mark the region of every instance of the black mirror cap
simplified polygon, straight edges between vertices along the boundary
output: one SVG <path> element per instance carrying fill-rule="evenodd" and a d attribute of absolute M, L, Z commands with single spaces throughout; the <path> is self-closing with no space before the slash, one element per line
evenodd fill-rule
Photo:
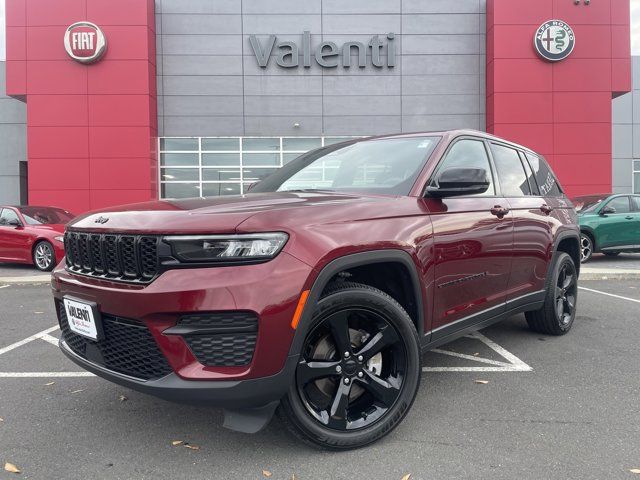
<path fill-rule="evenodd" d="M 22 225 L 22 223 L 17 219 L 12 219 L 8 221 L 7 224 L 8 225 L 16 227 L 21 227 Z"/>
<path fill-rule="evenodd" d="M 427 192 L 429 196 L 440 198 L 445 197 L 477 194 L 486 192 L 490 185 L 486 169 L 478 168 L 455 168 L 445 169 L 438 177 L 436 181 L 437 186 L 431 186 L 427 187 Z"/>

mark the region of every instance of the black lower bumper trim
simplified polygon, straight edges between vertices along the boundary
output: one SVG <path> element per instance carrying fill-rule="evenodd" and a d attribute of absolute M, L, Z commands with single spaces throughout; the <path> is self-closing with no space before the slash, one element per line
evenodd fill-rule
<path fill-rule="evenodd" d="M 236 409 L 260 407 L 281 399 L 286 393 L 293 378 L 298 359 L 297 355 L 289 356 L 283 369 L 275 375 L 260 378 L 236 381 L 184 380 L 174 373 L 165 376 L 156 380 L 144 381 L 108 370 L 79 356 L 72 351 L 64 340 L 60 340 L 60 348 L 67 357 L 84 369 L 117 384 L 170 401 L 187 404 L 203 405 Z"/>

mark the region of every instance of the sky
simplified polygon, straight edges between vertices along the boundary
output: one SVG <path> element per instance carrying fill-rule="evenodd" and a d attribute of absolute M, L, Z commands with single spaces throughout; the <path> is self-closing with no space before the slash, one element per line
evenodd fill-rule
<path fill-rule="evenodd" d="M 640 0 L 631 0 L 631 51 L 632 55 L 640 55 Z M 5 61 L 5 28 L 4 24 L 5 12 L 5 0 L 0 0 L 0 61 Z"/>

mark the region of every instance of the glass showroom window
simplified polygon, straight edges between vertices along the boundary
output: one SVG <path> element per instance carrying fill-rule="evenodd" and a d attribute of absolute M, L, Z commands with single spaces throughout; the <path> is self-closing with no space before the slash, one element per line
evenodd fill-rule
<path fill-rule="evenodd" d="M 247 191 L 248 186 L 260 180 L 303 153 L 316 148 L 346 140 L 352 137 L 184 137 L 160 138 L 160 198 L 183 198 L 241 194 Z"/>
<path fill-rule="evenodd" d="M 634 160 L 633 163 L 633 192 L 636 194 L 640 194 L 640 160 Z"/>

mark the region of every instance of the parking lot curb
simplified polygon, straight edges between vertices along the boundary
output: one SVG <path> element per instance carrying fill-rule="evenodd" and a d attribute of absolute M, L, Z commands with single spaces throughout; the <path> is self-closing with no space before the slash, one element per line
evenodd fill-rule
<path fill-rule="evenodd" d="M 46 283 L 50 282 L 51 276 L 49 275 L 35 275 L 31 276 L 9 277 L 0 277 L 0 285 L 13 284 L 17 284 Z"/>
<path fill-rule="evenodd" d="M 584 267 L 582 267 L 580 273 L 580 280 L 605 280 L 609 279 L 616 280 L 640 279 L 640 270 L 620 269 L 599 269 Z"/>

